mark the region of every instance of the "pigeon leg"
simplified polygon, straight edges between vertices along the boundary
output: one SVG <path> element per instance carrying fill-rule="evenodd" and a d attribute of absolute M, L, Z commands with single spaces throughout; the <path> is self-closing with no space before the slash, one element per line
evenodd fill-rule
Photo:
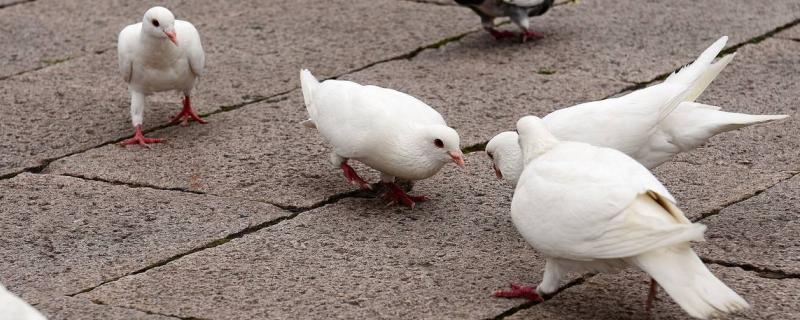
<path fill-rule="evenodd" d="M 343 171 L 345 177 L 348 182 L 353 185 L 358 186 L 363 189 L 372 189 L 371 185 L 357 174 L 353 168 L 347 164 L 346 160 L 339 165 Z"/>
<path fill-rule="evenodd" d="M 165 140 L 158 138 L 145 138 L 142 132 L 141 125 L 137 125 L 135 128 L 135 133 L 133 137 L 129 139 L 123 141 L 119 144 L 123 146 L 133 144 L 137 144 L 147 148 L 151 148 L 147 143 L 159 143 Z"/>
<path fill-rule="evenodd" d="M 507 291 L 499 290 L 494 293 L 494 297 L 509 298 L 526 298 L 532 301 L 537 301 L 541 302 L 545 300 L 537 293 L 535 288 L 516 284 L 510 284 L 511 290 L 505 290 Z"/>
<path fill-rule="evenodd" d="M 424 196 L 413 196 L 409 195 L 403 190 L 393 182 L 384 182 L 383 184 L 387 186 L 388 190 L 385 196 L 389 201 L 389 205 L 395 204 L 397 203 L 408 206 L 413 209 L 415 206 L 416 202 L 423 202 L 428 200 L 428 198 Z"/>
<path fill-rule="evenodd" d="M 188 125 L 189 120 L 193 120 L 202 124 L 206 124 L 207 122 L 198 116 L 194 111 L 191 106 L 191 101 L 189 96 L 184 96 L 183 101 L 183 108 L 176 116 L 171 119 L 170 124 L 175 124 L 179 122 L 184 126 Z"/>
<path fill-rule="evenodd" d="M 651 311 L 653 302 L 656 298 L 656 297 L 658 290 L 658 283 L 652 278 L 651 278 L 649 291 L 648 296 L 645 303 L 645 308 L 648 313 Z"/>

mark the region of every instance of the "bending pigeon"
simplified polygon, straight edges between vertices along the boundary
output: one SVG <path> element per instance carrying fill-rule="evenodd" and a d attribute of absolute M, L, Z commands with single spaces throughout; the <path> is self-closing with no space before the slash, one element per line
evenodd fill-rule
<path fill-rule="evenodd" d="M 46 317 L 19 297 L 8 291 L 0 284 L 0 319 L 7 320 L 46 320 Z"/>
<path fill-rule="evenodd" d="M 161 7 L 153 7 L 145 12 L 142 22 L 125 27 L 119 34 L 118 45 L 118 54 L 120 71 L 131 93 L 131 117 L 135 132 L 133 137 L 122 142 L 121 145 L 136 144 L 145 146 L 149 143 L 162 143 L 163 139 L 143 137 L 142 130 L 143 115 L 145 104 L 145 96 L 155 92 L 174 90 L 184 93 L 182 111 L 172 118 L 171 124 L 181 122 L 186 125 L 190 119 L 202 123 L 207 123 L 193 111 L 190 98 L 191 92 L 204 69 L 205 60 L 199 34 L 193 25 L 187 21 L 175 20 L 174 16 L 168 9 Z"/>
<path fill-rule="evenodd" d="M 693 317 L 705 319 L 749 307 L 748 303 L 713 275 L 690 247 L 690 241 L 702 241 L 706 226 L 696 223 L 691 223 L 677 206 L 674 198 L 658 180 L 641 164 L 619 151 L 578 142 L 561 142 L 547 130 L 546 124 L 539 118 L 528 116 L 518 120 L 517 127 L 525 166 L 514 194 L 511 209 L 512 222 L 527 242 L 547 258 L 542 282 L 537 286 L 535 294 L 543 295 L 555 292 L 562 277 L 568 272 L 600 272 L 635 266 L 646 272 L 653 280 L 648 300 L 648 310 L 656 289 L 655 282 L 661 285 L 673 300 Z M 523 296 L 536 298 L 532 288 L 514 285 L 513 290 L 496 292 L 496 296 L 507 297 Z"/>
<path fill-rule="evenodd" d="M 381 181 L 390 189 L 386 196 L 393 202 L 397 202 L 413 207 L 415 202 L 426 201 L 425 197 L 408 195 L 394 183 L 395 177 L 410 180 L 423 180 L 437 173 L 443 165 L 451 161 L 463 167 L 464 159 L 459 146 L 460 140 L 456 131 L 447 126 L 442 116 L 428 105 L 407 94 L 375 86 L 364 86 L 350 81 L 328 80 L 321 83 L 307 70 L 301 70 L 300 75 L 304 101 L 310 117 L 303 125 L 317 128 L 320 133 L 333 147 L 330 160 L 334 166 L 342 168 L 347 182 L 365 188 L 370 188 L 369 184 L 359 176 L 346 162 L 351 158 L 381 172 Z"/>
<path fill-rule="evenodd" d="M 696 61 L 668 78 L 662 83 L 638 90 L 620 97 L 586 103 L 552 112 L 542 119 L 552 133 L 561 140 L 583 142 L 619 150 L 630 156 L 651 170 L 669 160 L 678 153 L 692 150 L 703 144 L 714 135 L 755 124 L 786 118 L 786 115 L 752 115 L 720 111 L 718 107 L 693 102 L 733 58 L 735 54 L 728 55 L 715 62 L 711 63 L 725 45 L 728 37 L 722 37 L 698 57 Z M 487 153 L 492 160 L 497 175 L 514 184 L 522 170 L 522 158 L 515 132 L 504 132 L 494 137 L 486 146 Z"/>
<path fill-rule="evenodd" d="M 500 31 L 495 28 L 494 19 L 500 17 L 508 17 L 518 26 L 522 29 L 522 42 L 532 39 L 544 37 L 540 33 L 534 32 L 530 27 L 530 21 L 529 17 L 538 16 L 546 13 L 553 4 L 554 0 L 455 0 L 458 4 L 465 6 L 471 9 L 480 16 L 483 27 L 487 31 L 496 39 L 511 37 L 516 34 L 508 31 Z"/>

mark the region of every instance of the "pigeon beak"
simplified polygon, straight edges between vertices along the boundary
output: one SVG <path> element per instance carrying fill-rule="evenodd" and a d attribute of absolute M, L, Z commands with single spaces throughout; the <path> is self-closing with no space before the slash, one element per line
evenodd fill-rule
<path fill-rule="evenodd" d="M 503 179 L 503 177 L 502 172 L 498 169 L 494 163 L 493 162 L 492 167 L 493 169 L 497 178 L 499 179 Z"/>
<path fill-rule="evenodd" d="M 175 31 L 168 31 L 170 32 L 165 31 L 165 33 L 171 42 L 173 42 L 176 46 L 177 44 L 177 36 Z"/>
<path fill-rule="evenodd" d="M 465 163 L 462 152 L 458 151 L 459 152 L 451 152 L 453 151 L 449 152 L 448 153 L 456 165 L 464 169 Z"/>

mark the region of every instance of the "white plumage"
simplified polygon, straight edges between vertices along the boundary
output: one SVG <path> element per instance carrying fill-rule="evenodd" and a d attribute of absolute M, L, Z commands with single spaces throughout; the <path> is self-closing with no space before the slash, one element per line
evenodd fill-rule
<path fill-rule="evenodd" d="M 695 62 L 669 77 L 662 83 L 638 90 L 620 97 L 585 103 L 553 112 L 542 118 L 549 129 L 559 140 L 584 142 L 599 146 L 613 148 L 623 152 L 635 159 L 648 168 L 653 168 L 669 160 L 678 153 L 692 150 L 700 146 L 713 136 L 720 133 L 755 124 L 786 118 L 786 115 L 753 115 L 724 112 L 718 107 L 693 102 L 733 58 L 735 54 L 728 55 L 713 63 L 714 59 L 725 46 L 728 37 L 722 37 L 702 53 Z M 492 155 L 495 166 L 504 178 L 514 183 L 522 170 L 519 148 L 514 138 L 516 134 L 508 132 L 497 136 L 488 143 L 486 149 Z"/>
<path fill-rule="evenodd" d="M 46 317 L 19 297 L 8 291 L 4 286 L 0 285 L 0 319 L 7 320 L 46 320 Z"/>
<path fill-rule="evenodd" d="M 523 157 L 524 169 L 515 190 L 511 210 L 512 221 L 526 241 L 547 257 L 544 278 L 536 290 L 541 294 L 548 294 L 557 290 L 561 277 L 568 271 L 602 271 L 632 265 L 646 271 L 691 316 L 703 319 L 749 307 L 747 302 L 713 276 L 689 246 L 689 242 L 702 240 L 705 226 L 690 222 L 676 205 L 676 201 L 659 181 L 642 165 L 619 151 L 578 142 L 561 142 L 547 130 L 545 123 L 539 118 L 528 116 L 519 120 L 517 126 Z"/>
<path fill-rule="evenodd" d="M 205 58 L 199 34 L 195 27 L 189 22 L 175 19 L 173 15 L 168 9 L 161 7 L 153 7 L 146 12 L 141 23 L 129 25 L 120 32 L 118 39 L 118 56 L 120 72 L 131 93 L 131 119 L 136 131 L 134 138 L 122 144 L 136 143 L 144 145 L 150 142 L 160 142 L 160 139 L 139 138 L 143 117 L 146 96 L 152 93 L 173 90 L 184 93 L 184 108 L 173 120 L 173 122 L 193 120 L 204 123 L 191 108 L 190 97 L 194 87 L 204 70 Z"/>
<path fill-rule="evenodd" d="M 392 188 L 392 192 L 396 197 L 392 200 L 412 206 L 415 199 L 400 192 L 393 182 L 396 177 L 408 180 L 419 180 L 428 178 L 438 172 L 443 165 L 451 161 L 463 167 L 463 155 L 459 147 L 460 141 L 457 132 L 449 127 L 439 113 L 423 102 L 407 94 L 375 86 L 364 86 L 350 81 L 328 80 L 320 83 L 307 69 L 300 72 L 303 96 L 310 118 L 303 125 L 317 128 L 320 133 L 333 147 L 331 162 L 337 167 L 341 167 L 350 183 L 369 189 L 369 184 L 359 177 L 347 163 L 348 159 L 357 160 L 381 172 L 381 180 Z"/>

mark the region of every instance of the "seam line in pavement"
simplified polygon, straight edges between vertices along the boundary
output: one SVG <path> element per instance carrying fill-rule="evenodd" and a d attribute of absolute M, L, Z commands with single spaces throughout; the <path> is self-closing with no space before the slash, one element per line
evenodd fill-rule
<path fill-rule="evenodd" d="M 704 213 L 701 213 L 701 217 L 692 222 L 700 222 L 705 219 L 719 214 L 724 210 L 732 206 L 746 201 L 761 194 L 762 193 L 774 187 L 779 184 L 789 180 L 797 176 L 800 176 L 800 171 L 796 172 L 794 171 L 783 171 L 790 174 L 787 178 L 780 179 L 776 182 L 762 189 L 756 191 L 749 195 L 746 195 L 741 198 L 734 200 L 722 205 L 721 207 Z"/>
<path fill-rule="evenodd" d="M 128 306 L 109 305 L 101 301 L 93 299 L 86 299 L 95 305 L 105 306 L 113 308 L 118 308 L 131 310 L 141 312 L 150 315 L 154 315 L 184 320 L 210 320 L 206 318 L 190 317 L 183 317 L 175 315 L 159 313 Z"/>
<path fill-rule="evenodd" d="M 37 0 L 20 0 L 18 1 L 17 1 L 5 4 L 0 4 L 0 9 L 2 9 L 10 7 L 17 5 L 28 3 L 36 1 Z"/>
<path fill-rule="evenodd" d="M 0 76 L 0 81 L 8 80 L 14 77 L 41 70 L 58 65 L 93 54 L 98 55 L 102 54 L 116 47 L 108 47 L 91 51 L 90 53 L 74 56 L 68 56 L 60 59 L 52 60 L 40 66 L 25 70 L 20 71 L 16 73 L 4 76 Z"/>
<path fill-rule="evenodd" d="M 785 271 L 768 268 L 760 267 L 747 263 L 740 263 L 700 257 L 702 261 L 707 264 L 714 264 L 726 267 L 732 267 L 739 268 L 743 270 L 755 273 L 758 277 L 770 279 L 800 279 L 800 274 L 784 272 Z"/>
<path fill-rule="evenodd" d="M 500 320 L 512 315 L 519 311 L 527 309 L 546 302 L 554 297 L 558 294 L 572 287 L 577 286 L 583 284 L 587 280 L 596 275 L 596 273 L 589 273 L 571 281 L 560 287 L 553 293 L 549 295 L 544 296 L 545 301 L 541 302 L 537 301 L 528 301 L 524 303 L 511 308 L 496 316 L 492 318 L 487 318 L 490 320 Z"/>
<path fill-rule="evenodd" d="M 313 210 L 327 205 L 336 203 L 341 200 L 347 198 L 365 198 L 369 196 L 364 191 L 360 190 L 351 191 L 332 195 L 321 201 L 306 207 L 301 207 L 276 205 L 271 203 L 256 200 L 244 199 L 238 199 L 242 200 L 267 203 L 292 213 L 290 215 L 282 216 L 254 225 L 245 228 L 219 239 L 213 240 L 189 250 L 158 261 L 154 263 L 136 270 L 132 272 L 105 280 L 100 283 L 73 293 L 66 294 L 66 296 L 73 297 L 83 293 L 88 293 L 99 287 L 119 280 L 126 277 L 143 273 L 155 268 L 160 267 L 189 255 L 222 245 L 235 239 L 241 238 L 247 235 L 278 224 L 284 221 L 290 220 L 305 212 Z M 228 197 L 198 192 L 194 192 L 177 189 L 170 189 L 138 185 L 132 185 L 99 179 L 94 179 L 71 175 L 64 175 L 76 178 L 113 184 L 118 185 L 126 185 L 133 188 L 149 188 L 159 190 L 185 192 L 234 199 L 239 198 Z"/>

